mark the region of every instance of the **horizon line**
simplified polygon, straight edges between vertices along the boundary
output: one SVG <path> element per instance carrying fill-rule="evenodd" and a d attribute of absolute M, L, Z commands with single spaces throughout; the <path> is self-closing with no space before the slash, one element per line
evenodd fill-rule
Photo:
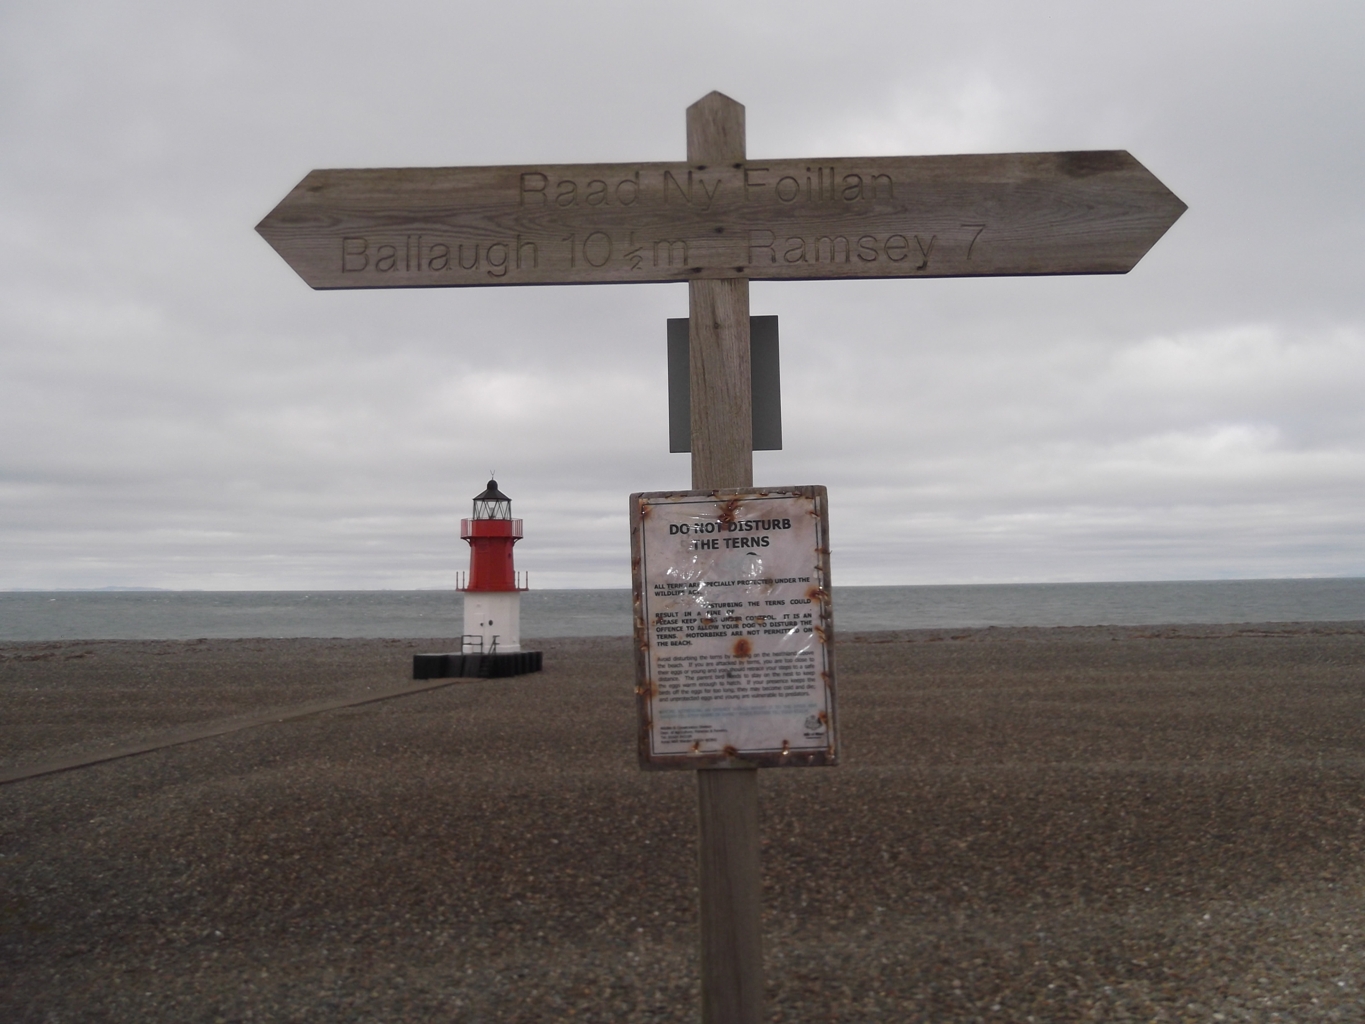
<path fill-rule="evenodd" d="M 1298 576 L 1101 580 L 1022 580 L 986 582 L 863 584 L 834 584 L 833 589 L 848 589 L 970 587 L 1049 586 L 1094 586 L 1216 583 L 1365 581 L 1365 575 L 1343 575 L 1337 576 L 1306 575 Z M 275 593 L 286 594 L 339 593 L 463 593 L 454 587 L 428 587 L 410 588 L 388 587 L 364 588 L 327 587 L 227 588 L 188 587 L 180 588 L 140 586 L 104 586 L 100 587 L 14 587 L 0 588 L 0 593 L 18 594 L 119 593 L 148 593 L 169 594 L 192 593 Z M 570 587 L 538 587 L 525 593 L 580 591 L 612 591 L 631 592 L 631 586 L 595 587 Z"/>

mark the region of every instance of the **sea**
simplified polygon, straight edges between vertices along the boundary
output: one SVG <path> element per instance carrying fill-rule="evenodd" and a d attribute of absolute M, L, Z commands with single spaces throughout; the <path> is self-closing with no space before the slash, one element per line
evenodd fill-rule
<path fill-rule="evenodd" d="M 849 631 L 1002 626 L 1073 626 L 1365 621 L 1365 577 L 1209 581 L 835 587 L 833 602 L 836 629 Z M 0 640 L 260 638 L 449 638 L 462 632 L 463 597 L 458 591 L 0 591 Z M 522 595 L 522 636 L 528 638 L 630 635 L 632 597 L 627 589 L 531 590 Z"/>

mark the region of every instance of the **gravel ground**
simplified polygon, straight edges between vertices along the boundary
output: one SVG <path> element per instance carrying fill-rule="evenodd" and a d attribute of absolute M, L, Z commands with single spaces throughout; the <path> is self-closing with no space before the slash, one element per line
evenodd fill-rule
<path fill-rule="evenodd" d="M 773 1021 L 1364 1021 L 1365 623 L 1318 625 L 922 631 L 840 637 L 841 767 L 762 772 L 767 1014 Z M 695 785 L 689 773 L 641 773 L 636 766 L 628 640 L 545 640 L 546 671 L 516 680 L 466 681 L 435 691 L 254 729 L 0 787 L 0 1016 L 6 1022 L 427 1021 L 695 1021 Z M 0 643 L 0 768 L 128 742 L 184 725 L 403 683 L 414 651 L 446 648 L 450 641 L 245 641 Z"/>

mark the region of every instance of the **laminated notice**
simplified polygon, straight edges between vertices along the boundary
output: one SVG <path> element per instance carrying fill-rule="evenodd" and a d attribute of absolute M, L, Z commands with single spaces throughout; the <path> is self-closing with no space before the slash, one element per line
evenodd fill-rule
<path fill-rule="evenodd" d="M 737 490 L 636 493 L 630 498 L 640 762 L 643 768 L 667 768 L 833 765 L 837 759 L 833 641 L 826 490 L 821 485 Z"/>

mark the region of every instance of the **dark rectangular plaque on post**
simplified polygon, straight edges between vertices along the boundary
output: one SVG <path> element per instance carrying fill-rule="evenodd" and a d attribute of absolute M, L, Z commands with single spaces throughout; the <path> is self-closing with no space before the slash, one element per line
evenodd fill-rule
<path fill-rule="evenodd" d="M 778 316 L 750 316 L 750 352 L 753 450 L 782 450 L 782 432 Z M 691 452 L 691 398 L 688 318 L 669 318 L 667 322 L 669 422 L 670 453 Z"/>

